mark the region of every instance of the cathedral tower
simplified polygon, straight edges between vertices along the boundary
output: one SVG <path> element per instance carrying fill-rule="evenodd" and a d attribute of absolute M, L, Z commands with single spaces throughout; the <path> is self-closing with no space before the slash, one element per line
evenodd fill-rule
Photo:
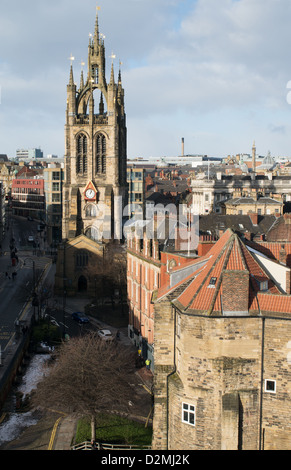
<path fill-rule="evenodd" d="M 113 238 L 119 238 L 121 234 L 122 212 L 127 202 L 126 166 L 127 156 L 127 145 L 126 116 L 124 106 L 124 90 L 122 86 L 120 69 L 116 84 L 114 75 L 113 56 L 112 61 L 110 81 L 106 82 L 106 71 L 104 38 L 99 34 L 98 14 L 97 12 L 94 36 L 89 38 L 88 55 L 88 68 L 86 82 L 81 71 L 80 88 L 75 84 L 73 67 L 71 63 L 69 82 L 67 86 L 67 101 L 65 135 L 65 179 L 63 187 L 63 218 L 62 233 L 63 239 L 69 241 L 79 236 L 83 235 L 96 242 L 105 242 Z"/>

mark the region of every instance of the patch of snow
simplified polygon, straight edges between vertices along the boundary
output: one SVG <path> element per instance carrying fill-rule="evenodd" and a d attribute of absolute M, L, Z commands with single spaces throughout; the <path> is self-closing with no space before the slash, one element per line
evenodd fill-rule
<path fill-rule="evenodd" d="M 34 418 L 32 412 L 28 412 L 26 413 L 14 413 L 10 415 L 8 420 L 1 424 L 0 429 L 0 445 L 6 442 L 9 442 L 18 438 L 25 428 L 37 424 L 38 419 Z"/>
<path fill-rule="evenodd" d="M 22 379 L 21 383 L 17 389 L 19 392 L 23 393 L 24 397 L 37 387 L 37 385 L 41 378 L 43 377 L 44 373 L 43 367 L 50 357 L 50 355 L 35 355 L 29 365 L 25 374 Z"/>
<path fill-rule="evenodd" d="M 38 420 L 33 411 L 25 413 L 13 413 L 9 414 L 9 418 L 0 425 L 0 446 L 6 442 L 9 442 L 18 438 L 24 430 L 26 428 L 37 424 Z M 21 384 L 17 387 L 17 391 L 23 393 L 24 397 L 37 387 L 38 383 L 44 375 L 44 371 L 43 367 L 50 357 L 50 355 L 35 355 L 28 366 L 26 372 L 22 378 Z"/>

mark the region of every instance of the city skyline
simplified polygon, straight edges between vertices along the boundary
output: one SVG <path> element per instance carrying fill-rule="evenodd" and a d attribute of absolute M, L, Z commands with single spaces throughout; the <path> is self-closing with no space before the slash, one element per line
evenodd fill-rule
<path fill-rule="evenodd" d="M 44 155 L 53 154 L 63 157 L 66 98 L 66 88 L 69 78 L 70 58 L 73 54 L 74 79 L 78 86 L 82 67 L 87 76 L 87 51 L 90 33 L 94 32 L 96 5 L 100 6 L 99 17 L 100 32 L 105 35 L 107 78 L 110 72 L 111 54 L 115 54 L 114 67 L 116 81 L 120 63 L 124 90 L 128 133 L 128 157 L 172 156 L 181 154 L 181 138 L 185 139 L 185 154 L 207 154 L 213 156 L 224 156 L 237 153 L 250 153 L 254 139 L 259 155 L 291 156 L 290 141 L 291 107 L 287 98 L 291 69 L 288 65 L 288 46 L 291 36 L 289 25 L 291 6 L 287 0 L 219 0 L 123 0 L 119 2 L 100 0 L 97 4 L 91 0 L 31 1 L 25 4 L 17 0 L 10 4 L 5 2 L 2 6 L 0 22 L 0 87 L 1 91 L 0 120 L 1 153 L 7 153 L 9 157 L 14 157 L 18 148 L 42 148 Z"/>

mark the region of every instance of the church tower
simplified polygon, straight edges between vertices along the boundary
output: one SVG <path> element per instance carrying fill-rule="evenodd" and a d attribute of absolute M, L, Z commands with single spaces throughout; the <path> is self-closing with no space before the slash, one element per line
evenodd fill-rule
<path fill-rule="evenodd" d="M 124 90 L 122 86 L 121 73 L 119 69 L 117 84 L 114 76 L 113 55 L 110 80 L 107 84 L 104 38 L 99 34 L 98 14 L 97 12 L 94 36 L 90 36 L 88 50 L 88 68 L 86 82 L 82 70 L 79 89 L 74 81 L 73 65 L 71 63 L 69 82 L 67 86 L 67 102 L 65 132 L 65 179 L 63 187 L 63 219 L 62 232 L 63 240 L 71 240 L 81 235 L 99 243 L 106 242 L 115 238 L 121 238 L 122 228 L 122 212 L 127 203 L 126 165 L 127 159 L 127 143 L 126 116 L 124 106 Z"/>

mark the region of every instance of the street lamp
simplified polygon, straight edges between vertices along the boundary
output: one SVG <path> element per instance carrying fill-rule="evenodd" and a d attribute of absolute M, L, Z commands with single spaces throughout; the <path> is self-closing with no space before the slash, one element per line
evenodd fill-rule
<path fill-rule="evenodd" d="M 66 288 L 66 281 L 69 279 L 67 278 L 63 278 L 63 337 L 65 337 L 66 324 L 65 323 L 65 317 L 66 301 L 66 297 L 67 293 Z"/>
<path fill-rule="evenodd" d="M 26 261 L 28 260 L 32 261 L 33 275 L 33 285 L 32 294 L 33 298 L 32 300 L 33 312 L 33 316 L 35 320 L 35 307 L 39 305 L 37 297 L 36 288 L 35 269 L 35 261 L 29 257 L 24 259 L 24 265 L 26 265 Z"/>

